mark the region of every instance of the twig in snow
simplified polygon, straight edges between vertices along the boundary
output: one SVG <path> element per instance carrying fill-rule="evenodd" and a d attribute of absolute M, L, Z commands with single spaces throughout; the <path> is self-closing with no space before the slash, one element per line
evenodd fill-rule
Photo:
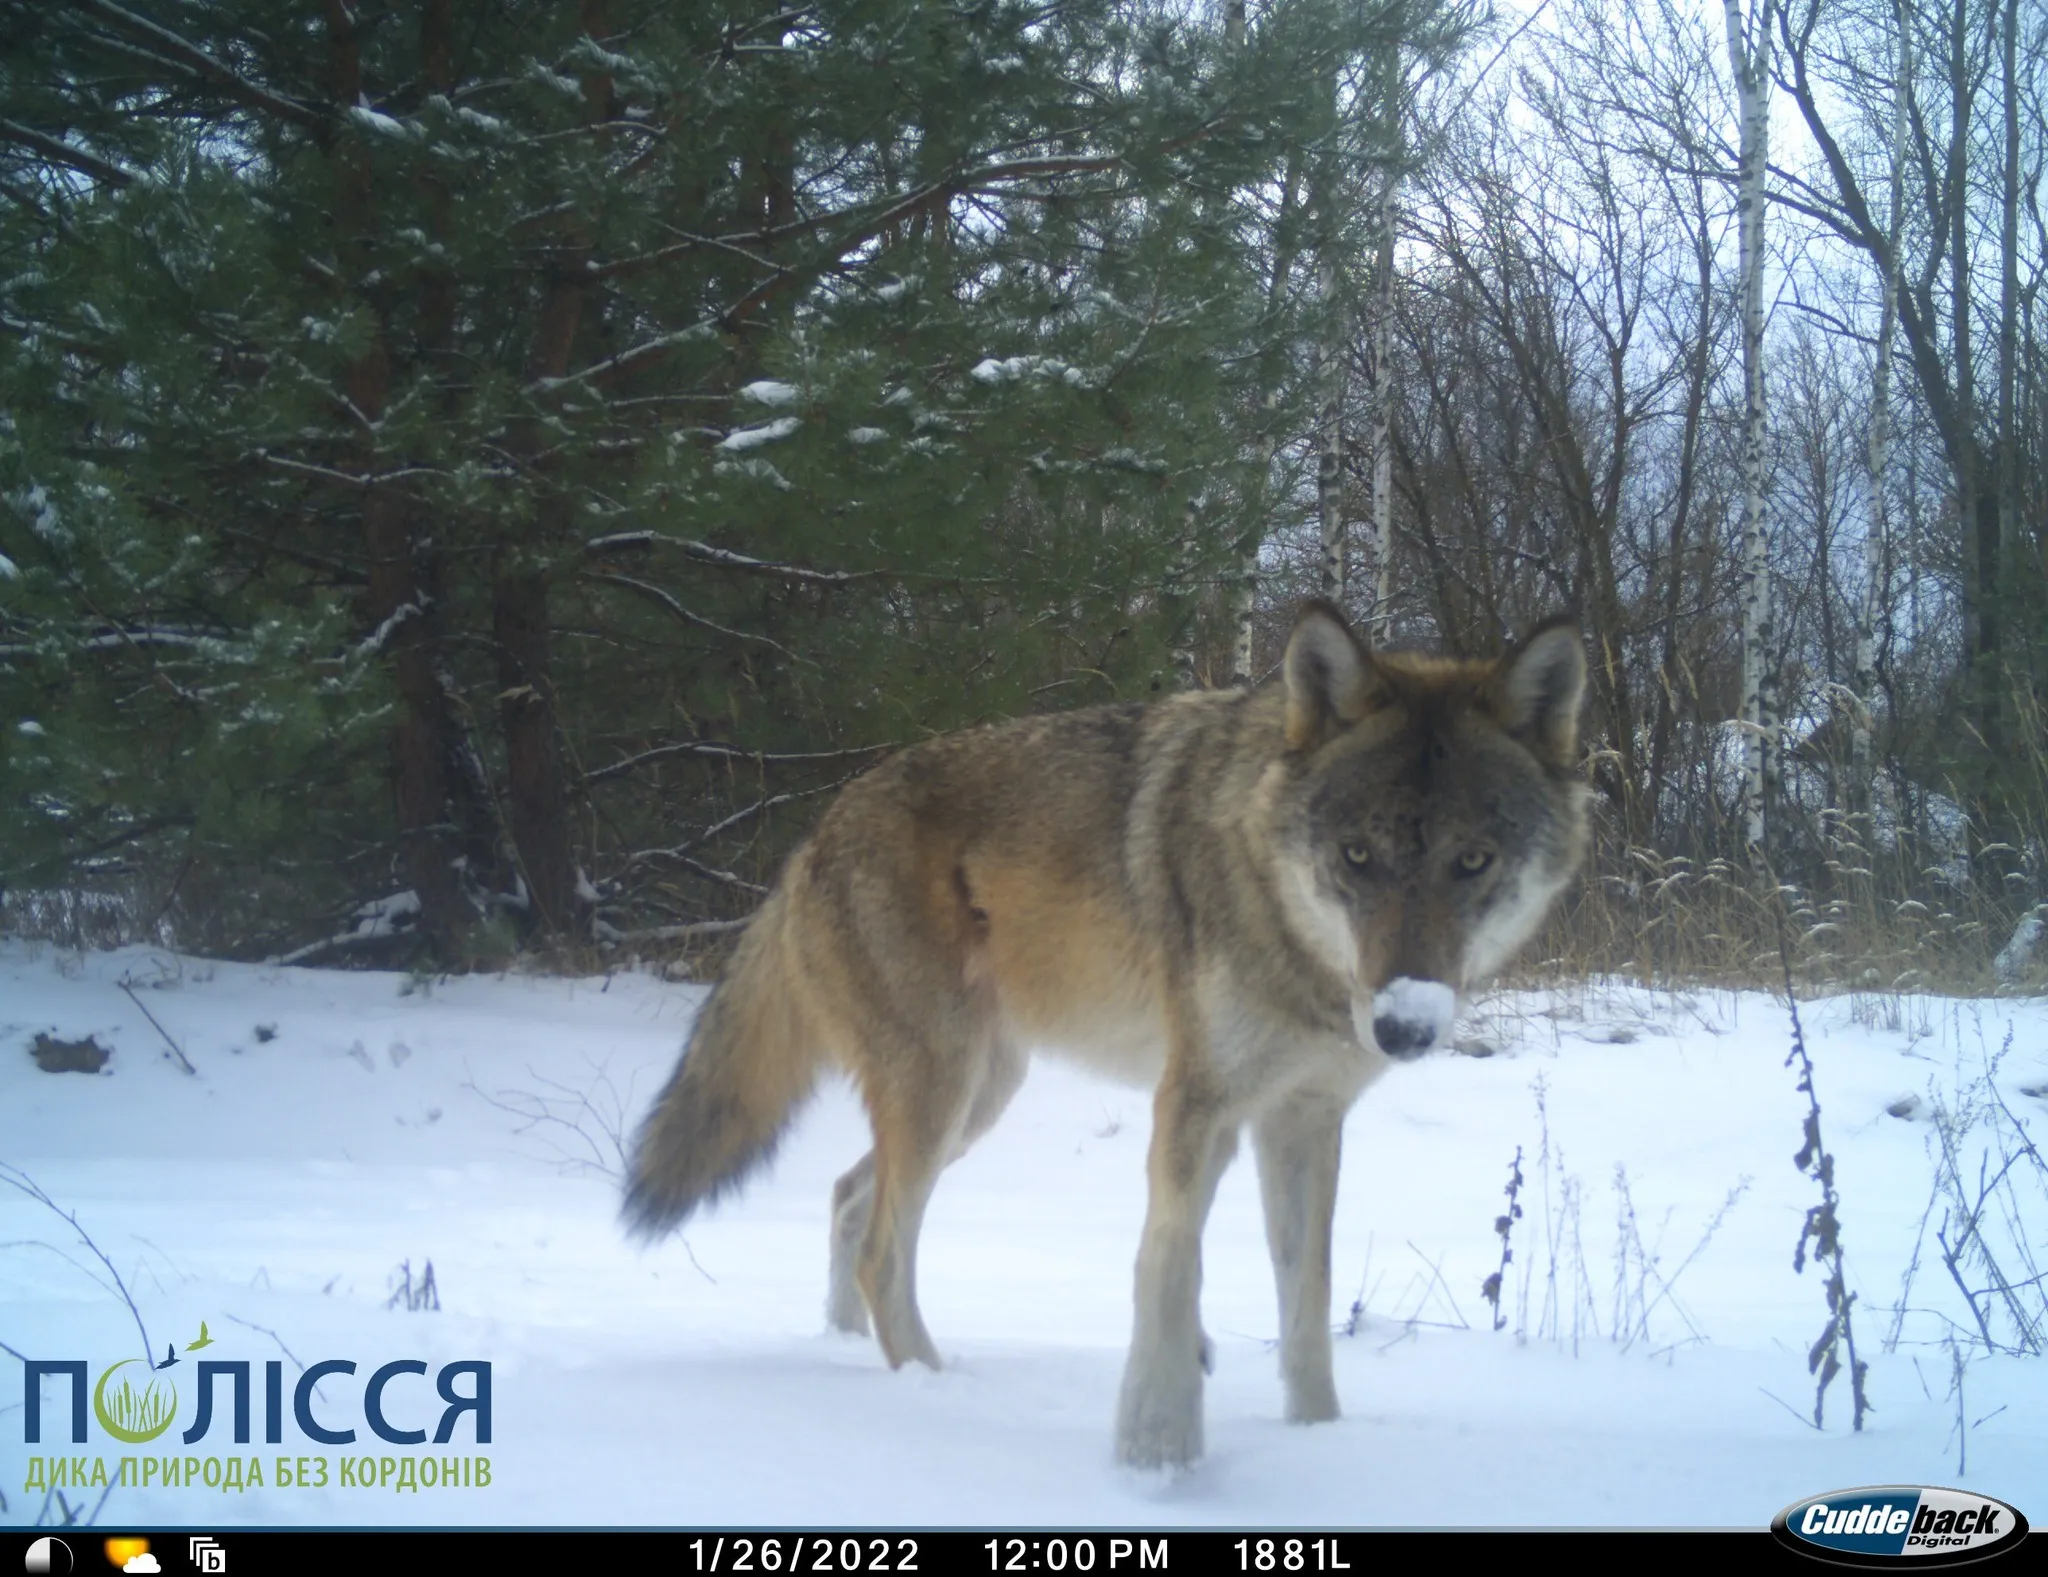
<path fill-rule="evenodd" d="M 116 983 L 148 1020 L 167 1044 L 186 1074 L 196 1076 L 196 1069 L 189 1061 L 181 1049 L 160 1023 L 141 1001 L 125 979 Z"/>

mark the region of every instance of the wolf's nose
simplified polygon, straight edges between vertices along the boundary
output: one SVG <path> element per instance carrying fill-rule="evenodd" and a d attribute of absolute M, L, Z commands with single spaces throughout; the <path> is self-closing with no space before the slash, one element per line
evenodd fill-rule
<path fill-rule="evenodd" d="M 1374 1001 L 1373 1028 L 1375 1041 L 1385 1054 L 1406 1060 L 1420 1055 L 1446 1036 L 1456 1012 L 1456 992 L 1442 981 L 1397 977 L 1378 993 Z"/>
<path fill-rule="evenodd" d="M 1381 1050 L 1390 1056 L 1402 1058 L 1420 1055 L 1434 1043 L 1436 1032 L 1435 1025 L 1381 1015 L 1373 1020 L 1374 1036 Z"/>

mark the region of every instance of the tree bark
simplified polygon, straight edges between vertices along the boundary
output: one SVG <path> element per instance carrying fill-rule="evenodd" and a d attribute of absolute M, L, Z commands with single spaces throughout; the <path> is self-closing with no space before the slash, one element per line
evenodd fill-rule
<path fill-rule="evenodd" d="M 1864 547 L 1864 588 L 1859 610 L 1854 681 L 1858 703 L 1852 719 L 1851 809 L 1867 815 L 1873 805 L 1875 768 L 1872 712 L 1878 686 L 1877 657 L 1880 624 L 1885 614 L 1891 538 L 1887 486 L 1890 434 L 1890 367 L 1897 331 L 1907 103 L 1912 90 L 1912 57 L 1909 19 L 1900 0 L 1894 0 L 1894 17 L 1898 35 L 1895 48 L 1894 108 L 1889 155 L 1889 247 L 1880 261 L 1882 276 L 1882 305 L 1873 376 L 1868 452 L 1870 512 Z"/>
<path fill-rule="evenodd" d="M 1386 130 L 1386 159 L 1376 217 L 1377 240 L 1373 291 L 1374 315 L 1371 351 L 1372 377 L 1370 427 L 1372 530 L 1372 594 L 1368 630 L 1375 645 L 1391 640 L 1391 600 L 1393 563 L 1391 418 L 1393 401 L 1392 359 L 1394 302 L 1394 266 L 1402 137 L 1400 92 L 1401 74 L 1398 47 L 1389 45 L 1382 63 L 1382 107 Z"/>
<path fill-rule="evenodd" d="M 1711 344 L 1714 294 L 1714 246 L 1699 176 L 1692 178 L 1693 245 L 1699 306 L 1697 326 L 1686 373 L 1686 396 L 1679 452 L 1679 469 L 1667 550 L 1668 564 L 1661 619 L 1658 697 L 1652 725 L 1649 776 L 1643 820 L 1653 842 L 1657 835 L 1672 736 L 1676 726 L 1678 685 L 1684 680 L 1678 653 L 1690 519 L 1697 486 L 1701 442 L 1712 364 Z"/>
<path fill-rule="evenodd" d="M 418 574 L 412 500 L 394 487 L 371 485 L 362 493 L 361 526 L 368 564 L 367 621 L 374 631 L 389 632 L 382 648 L 390 662 L 399 704 L 391 742 L 393 788 L 402 873 L 420 902 L 418 927 L 442 962 L 454 962 L 471 915 L 456 866 L 461 846 L 451 814 L 446 768 L 452 737 L 445 698 L 435 672 L 427 595 Z M 344 131 L 334 143 L 336 253 L 345 290 L 359 291 L 370 271 L 369 240 L 375 221 L 374 175 L 358 133 Z M 377 425 L 389 400 L 392 369 L 384 314 L 371 302 L 376 327 L 369 342 L 346 368 L 343 393 L 360 437 L 354 465 L 367 476 L 382 471 Z M 357 15 L 343 0 L 329 0 L 327 14 L 334 101 L 353 106 L 363 93 Z"/>
<path fill-rule="evenodd" d="M 1769 0 L 1754 0 L 1746 25 L 1739 0 L 1723 0 L 1729 58 L 1740 110 L 1739 257 L 1744 385 L 1744 411 L 1742 457 L 1743 513 L 1741 571 L 1744 774 L 1743 810 L 1745 843 L 1760 858 L 1766 853 L 1777 769 L 1778 728 L 1769 549 L 1763 499 L 1766 437 L 1763 350 L 1763 258 L 1765 179 L 1768 158 Z"/>
<path fill-rule="evenodd" d="M 1296 199 L 1301 179 L 1300 155 L 1291 152 L 1285 168 L 1273 232 L 1271 271 L 1267 281 L 1267 334 L 1271 334 L 1284 303 L 1295 260 Z M 1249 685 L 1253 679 L 1253 632 L 1262 536 L 1255 531 L 1248 535 L 1231 599 L 1232 645 L 1230 681 L 1233 686 Z M 1262 354 L 1261 393 L 1262 417 L 1256 439 L 1260 487 L 1268 487 L 1278 440 L 1276 424 L 1282 371 L 1281 356 L 1270 346 Z"/>
<path fill-rule="evenodd" d="M 1343 415 L 1348 337 L 1333 241 L 1326 225 L 1318 265 L 1318 286 L 1324 313 L 1322 336 L 1317 348 L 1317 373 L 1319 400 L 1318 433 L 1317 500 L 1321 546 L 1321 594 L 1342 607 L 1349 579 L 1348 544 L 1343 498 Z"/>
<path fill-rule="evenodd" d="M 498 668 L 500 724 L 506 747 L 508 819 L 534 927 L 550 935 L 568 935 L 579 929 L 584 908 L 573 851 L 552 674 L 549 557 L 573 535 L 569 504 L 561 481 L 536 474 L 535 543 L 498 542 L 493 554 L 493 630 Z M 549 262 L 546 290 L 528 364 L 529 381 L 562 377 L 569 369 L 586 302 L 590 238 L 580 222 L 572 227 Z M 611 116 L 612 79 L 592 70 L 582 80 L 586 114 L 594 126 Z M 604 0 L 581 0 L 580 17 L 585 34 L 595 41 L 607 36 Z M 539 461 L 547 442 L 539 422 L 528 422 L 520 433 L 520 448 L 531 465 Z"/>

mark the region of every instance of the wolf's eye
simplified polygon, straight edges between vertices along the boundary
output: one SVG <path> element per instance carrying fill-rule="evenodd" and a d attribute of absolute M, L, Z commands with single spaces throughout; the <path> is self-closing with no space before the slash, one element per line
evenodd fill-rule
<path fill-rule="evenodd" d="M 1459 873 L 1466 876 L 1477 875 L 1485 870 L 1492 864 L 1494 856 L 1490 852 L 1482 850 L 1469 850 L 1459 856 L 1457 863 Z"/>
<path fill-rule="evenodd" d="M 1373 862 L 1370 847 L 1364 842 L 1352 842 L 1344 845 L 1342 851 L 1345 862 L 1355 870 L 1363 870 Z"/>

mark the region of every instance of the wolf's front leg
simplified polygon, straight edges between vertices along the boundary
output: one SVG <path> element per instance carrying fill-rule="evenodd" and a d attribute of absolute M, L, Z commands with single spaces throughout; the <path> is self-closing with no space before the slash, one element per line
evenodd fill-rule
<path fill-rule="evenodd" d="M 1235 1128 L 1224 1122 L 1215 1097 L 1170 1071 L 1155 1098 L 1154 1128 L 1148 1166 L 1151 1196 L 1137 1263 L 1134 1334 L 1122 1386 L 1117 1423 L 1117 1453 L 1120 1461 L 1140 1467 L 1187 1466 L 1203 1452 L 1202 1397 L 1206 1339 L 1199 1320 L 1201 1234 L 1219 1177 L 1236 1149 Z"/>
<path fill-rule="evenodd" d="M 1274 1267 L 1280 1315 L 1281 1365 L 1289 1422 L 1319 1422 L 1340 1416 L 1333 1378 L 1330 1322 L 1332 1229 L 1339 1165 L 1341 1129 L 1348 1100 L 1323 1093 L 1298 1092 L 1253 1121 L 1253 1144 L 1262 1190 L 1269 1246 Z"/>

